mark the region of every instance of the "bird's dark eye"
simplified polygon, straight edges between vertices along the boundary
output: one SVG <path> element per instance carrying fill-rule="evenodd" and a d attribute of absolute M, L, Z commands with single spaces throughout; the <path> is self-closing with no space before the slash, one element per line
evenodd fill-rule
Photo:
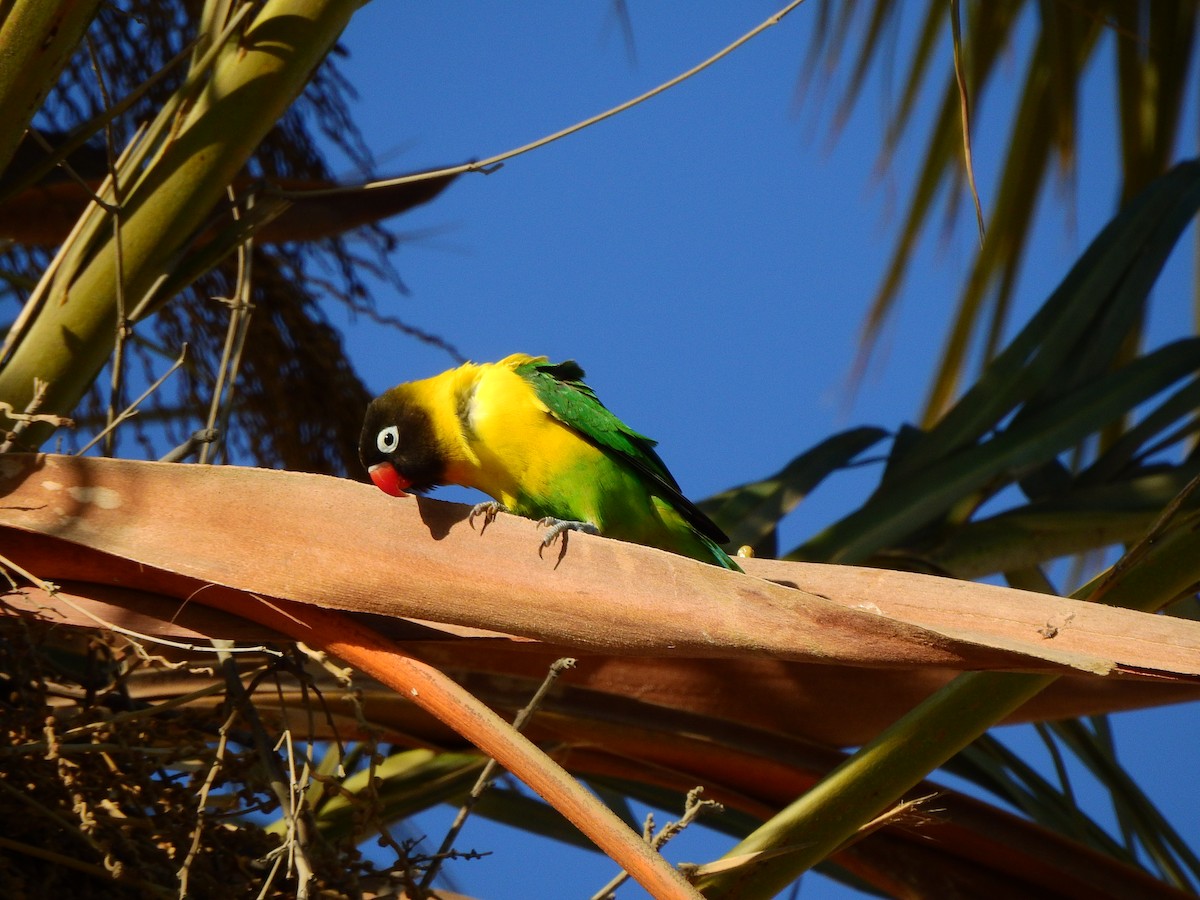
<path fill-rule="evenodd" d="M 399 434 L 397 426 L 391 425 L 378 432 L 377 439 L 377 446 L 380 452 L 388 454 L 396 450 L 399 444 Z"/>

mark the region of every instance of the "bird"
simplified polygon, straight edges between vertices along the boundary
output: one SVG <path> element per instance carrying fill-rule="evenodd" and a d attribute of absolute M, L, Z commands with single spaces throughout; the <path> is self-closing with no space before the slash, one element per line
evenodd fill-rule
<path fill-rule="evenodd" d="M 476 488 L 494 499 L 473 508 L 470 519 L 482 514 L 488 523 L 501 510 L 537 520 L 548 528 L 541 545 L 546 548 L 567 531 L 578 530 L 663 549 L 736 571 L 742 570 L 719 545 L 729 542 L 722 530 L 685 496 L 655 449 L 656 442 L 628 426 L 607 409 L 584 380 L 585 372 L 573 359 L 553 364 L 547 357 L 516 353 L 494 363 L 468 363 L 429 378 L 400 384 L 373 399 L 366 410 L 358 456 L 374 484 L 389 495 L 422 494 L 440 485 L 453 484 Z"/>

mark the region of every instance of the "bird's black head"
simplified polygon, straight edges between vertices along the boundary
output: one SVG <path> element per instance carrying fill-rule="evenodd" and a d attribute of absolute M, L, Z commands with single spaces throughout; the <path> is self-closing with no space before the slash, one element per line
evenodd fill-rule
<path fill-rule="evenodd" d="M 442 483 L 446 462 L 438 444 L 432 419 L 427 411 L 405 394 L 401 385 L 377 397 L 368 406 L 359 445 L 360 460 L 376 485 L 389 494 L 400 496 L 407 492 L 423 492 Z"/>

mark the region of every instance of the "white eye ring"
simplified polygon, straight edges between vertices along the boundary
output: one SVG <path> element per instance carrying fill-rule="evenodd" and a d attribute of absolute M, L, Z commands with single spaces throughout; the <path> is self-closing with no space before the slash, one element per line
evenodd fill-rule
<path fill-rule="evenodd" d="M 377 446 L 380 452 L 385 453 L 390 453 L 396 450 L 399 444 L 399 434 L 397 425 L 391 425 L 381 430 L 377 436 Z"/>

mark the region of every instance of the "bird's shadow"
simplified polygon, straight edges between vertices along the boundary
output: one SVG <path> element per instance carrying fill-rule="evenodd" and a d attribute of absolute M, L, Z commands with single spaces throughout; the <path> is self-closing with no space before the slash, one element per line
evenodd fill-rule
<path fill-rule="evenodd" d="M 464 504 L 442 501 L 414 494 L 418 509 L 418 513 L 423 523 L 429 530 L 432 539 L 439 541 L 445 538 L 454 526 L 470 518 L 472 507 Z"/>
<path fill-rule="evenodd" d="M 445 538 L 453 527 L 465 521 L 482 537 L 495 518 L 495 514 L 489 516 L 483 512 L 477 512 L 475 506 L 439 500 L 414 493 L 419 515 L 433 539 L 439 541 Z M 543 558 L 546 549 L 557 542 L 558 550 L 554 563 L 554 569 L 558 568 L 566 556 L 570 530 L 565 530 L 555 536 L 555 540 L 548 544 L 542 540 L 538 541 L 538 558 Z M 501 508 L 498 512 L 511 514 Z"/>

